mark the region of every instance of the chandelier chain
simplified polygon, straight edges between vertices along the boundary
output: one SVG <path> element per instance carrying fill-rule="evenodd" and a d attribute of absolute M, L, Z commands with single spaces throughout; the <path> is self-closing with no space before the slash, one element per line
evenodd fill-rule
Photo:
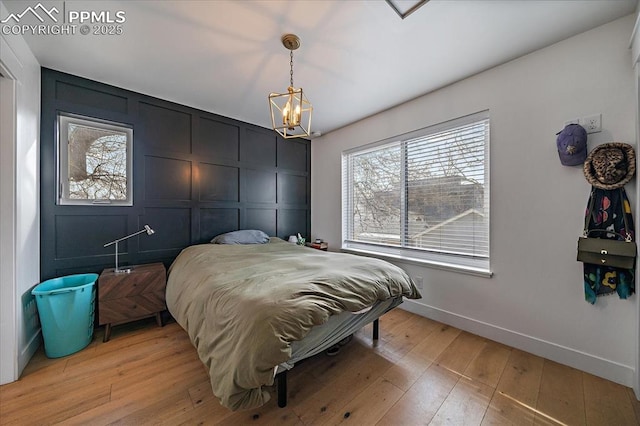
<path fill-rule="evenodd" d="M 290 84 L 292 88 L 293 86 L 293 50 L 291 50 L 290 53 Z"/>

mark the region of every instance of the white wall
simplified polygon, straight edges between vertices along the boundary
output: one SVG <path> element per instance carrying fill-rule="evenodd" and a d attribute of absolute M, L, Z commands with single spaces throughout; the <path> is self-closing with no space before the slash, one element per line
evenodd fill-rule
<path fill-rule="evenodd" d="M 40 344 L 40 335 L 36 312 L 30 293 L 31 288 L 38 283 L 40 274 L 39 197 L 39 131 L 40 109 L 40 66 L 21 36 L 0 35 L 0 62 L 4 71 L 10 74 L 15 95 L 12 126 L 2 126 L 2 143 L 13 140 L 15 144 L 12 150 L 3 144 L 0 162 L 0 187 L 7 198 L 2 198 L 3 207 L 0 219 L 0 249 L 4 255 L 0 277 L 0 319 L 2 323 L 0 338 L 0 356 L 2 360 L 1 383 L 16 379 Z M 1 16 L 7 16 L 8 12 L 0 1 Z M 12 360 L 14 365 L 8 373 L 5 368 Z M 7 102 L 0 103 L 3 108 L 7 108 Z"/>
<path fill-rule="evenodd" d="M 636 138 L 640 141 L 640 30 L 640 1 L 636 8 L 636 17 L 635 24 L 630 44 L 632 55 L 632 65 L 635 71 L 635 79 L 636 106 L 635 110 L 636 124 Z M 638 311 L 636 320 L 638 323 L 638 333 L 636 343 L 636 365 L 635 378 L 633 386 L 637 400 L 640 399 L 640 303 L 637 303 Z M 636 196 L 639 197 L 636 201 L 636 209 L 640 211 L 640 186 L 636 187 Z M 636 275 L 636 288 L 640 288 L 640 277 Z"/>
<path fill-rule="evenodd" d="M 601 297 L 593 307 L 584 300 L 581 263 L 576 262 L 576 241 L 581 232 L 590 187 L 580 167 L 568 167 L 560 165 L 555 144 L 556 135 L 566 120 L 601 112 L 603 131 L 589 136 L 589 150 L 599 143 L 614 141 L 635 144 L 635 84 L 628 46 L 634 23 L 634 16 L 630 15 L 530 54 L 316 139 L 312 143 L 312 237 L 327 240 L 331 250 L 339 248 L 341 237 L 341 152 L 346 149 L 393 136 L 486 109 L 490 110 L 491 124 L 490 160 L 491 176 L 491 265 L 495 276 L 488 278 L 400 263 L 412 276 L 424 276 L 423 300 L 402 304 L 407 309 L 626 385 L 632 386 L 636 361 L 637 311 L 638 295 L 622 301 L 617 296 Z M 635 179 L 626 188 L 634 206 L 636 196 Z M 383 84 L 371 90 L 385 90 Z"/>

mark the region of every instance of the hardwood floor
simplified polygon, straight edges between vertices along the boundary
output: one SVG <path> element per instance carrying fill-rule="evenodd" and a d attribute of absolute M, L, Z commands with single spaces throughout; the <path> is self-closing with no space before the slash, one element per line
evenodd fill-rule
<path fill-rule="evenodd" d="M 19 381 L 0 387 L 0 425 L 53 424 L 88 425 L 118 424 L 215 425 L 334 425 L 338 424 L 373 425 L 638 425 L 640 417 L 640 404 L 630 389 L 594 376 L 401 310 L 396 309 L 381 318 L 380 342 L 371 344 L 371 325 L 363 329 L 334 358 L 322 354 L 297 366 L 289 374 L 289 400 L 286 408 L 278 408 L 275 401 L 275 388 L 271 388 L 272 401 L 256 410 L 232 412 L 221 406 L 212 394 L 207 374 L 185 332 L 174 321 L 161 328 L 155 326 L 154 318 L 113 328 L 110 342 L 102 343 L 102 329 L 98 329 L 90 346 L 75 354 L 60 359 L 47 359 L 41 350 L 34 356 Z"/>

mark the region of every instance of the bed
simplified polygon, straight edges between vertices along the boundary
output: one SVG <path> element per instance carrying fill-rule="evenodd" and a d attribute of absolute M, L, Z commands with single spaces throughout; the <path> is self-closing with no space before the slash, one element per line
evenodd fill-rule
<path fill-rule="evenodd" d="M 223 405 L 232 410 L 249 409 L 264 405 L 271 397 L 265 386 L 271 386 L 278 376 L 279 406 L 286 400 L 286 372 L 301 360 L 325 350 L 401 303 L 403 297 L 415 299 L 421 297 L 411 280 L 403 270 L 385 261 L 343 253 L 326 252 L 294 244 L 272 237 L 263 244 L 203 244 L 187 247 L 178 256 L 169 269 L 166 293 L 167 307 L 175 319 L 187 332 L 209 374 L 213 392 Z"/>

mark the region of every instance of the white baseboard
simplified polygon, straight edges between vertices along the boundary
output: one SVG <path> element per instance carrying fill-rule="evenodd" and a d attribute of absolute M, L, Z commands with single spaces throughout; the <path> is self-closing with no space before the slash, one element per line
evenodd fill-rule
<path fill-rule="evenodd" d="M 632 388 L 634 379 L 634 367 L 621 364 L 560 345 L 470 318 L 413 301 L 406 300 L 398 307 L 416 314 L 472 333 L 533 354 L 580 370 L 606 379 Z"/>
<path fill-rule="evenodd" d="M 31 338 L 27 344 L 20 352 L 18 359 L 18 375 L 21 376 L 22 372 L 30 360 L 38 349 L 42 343 L 42 336 L 41 329 L 38 330 Z"/>

